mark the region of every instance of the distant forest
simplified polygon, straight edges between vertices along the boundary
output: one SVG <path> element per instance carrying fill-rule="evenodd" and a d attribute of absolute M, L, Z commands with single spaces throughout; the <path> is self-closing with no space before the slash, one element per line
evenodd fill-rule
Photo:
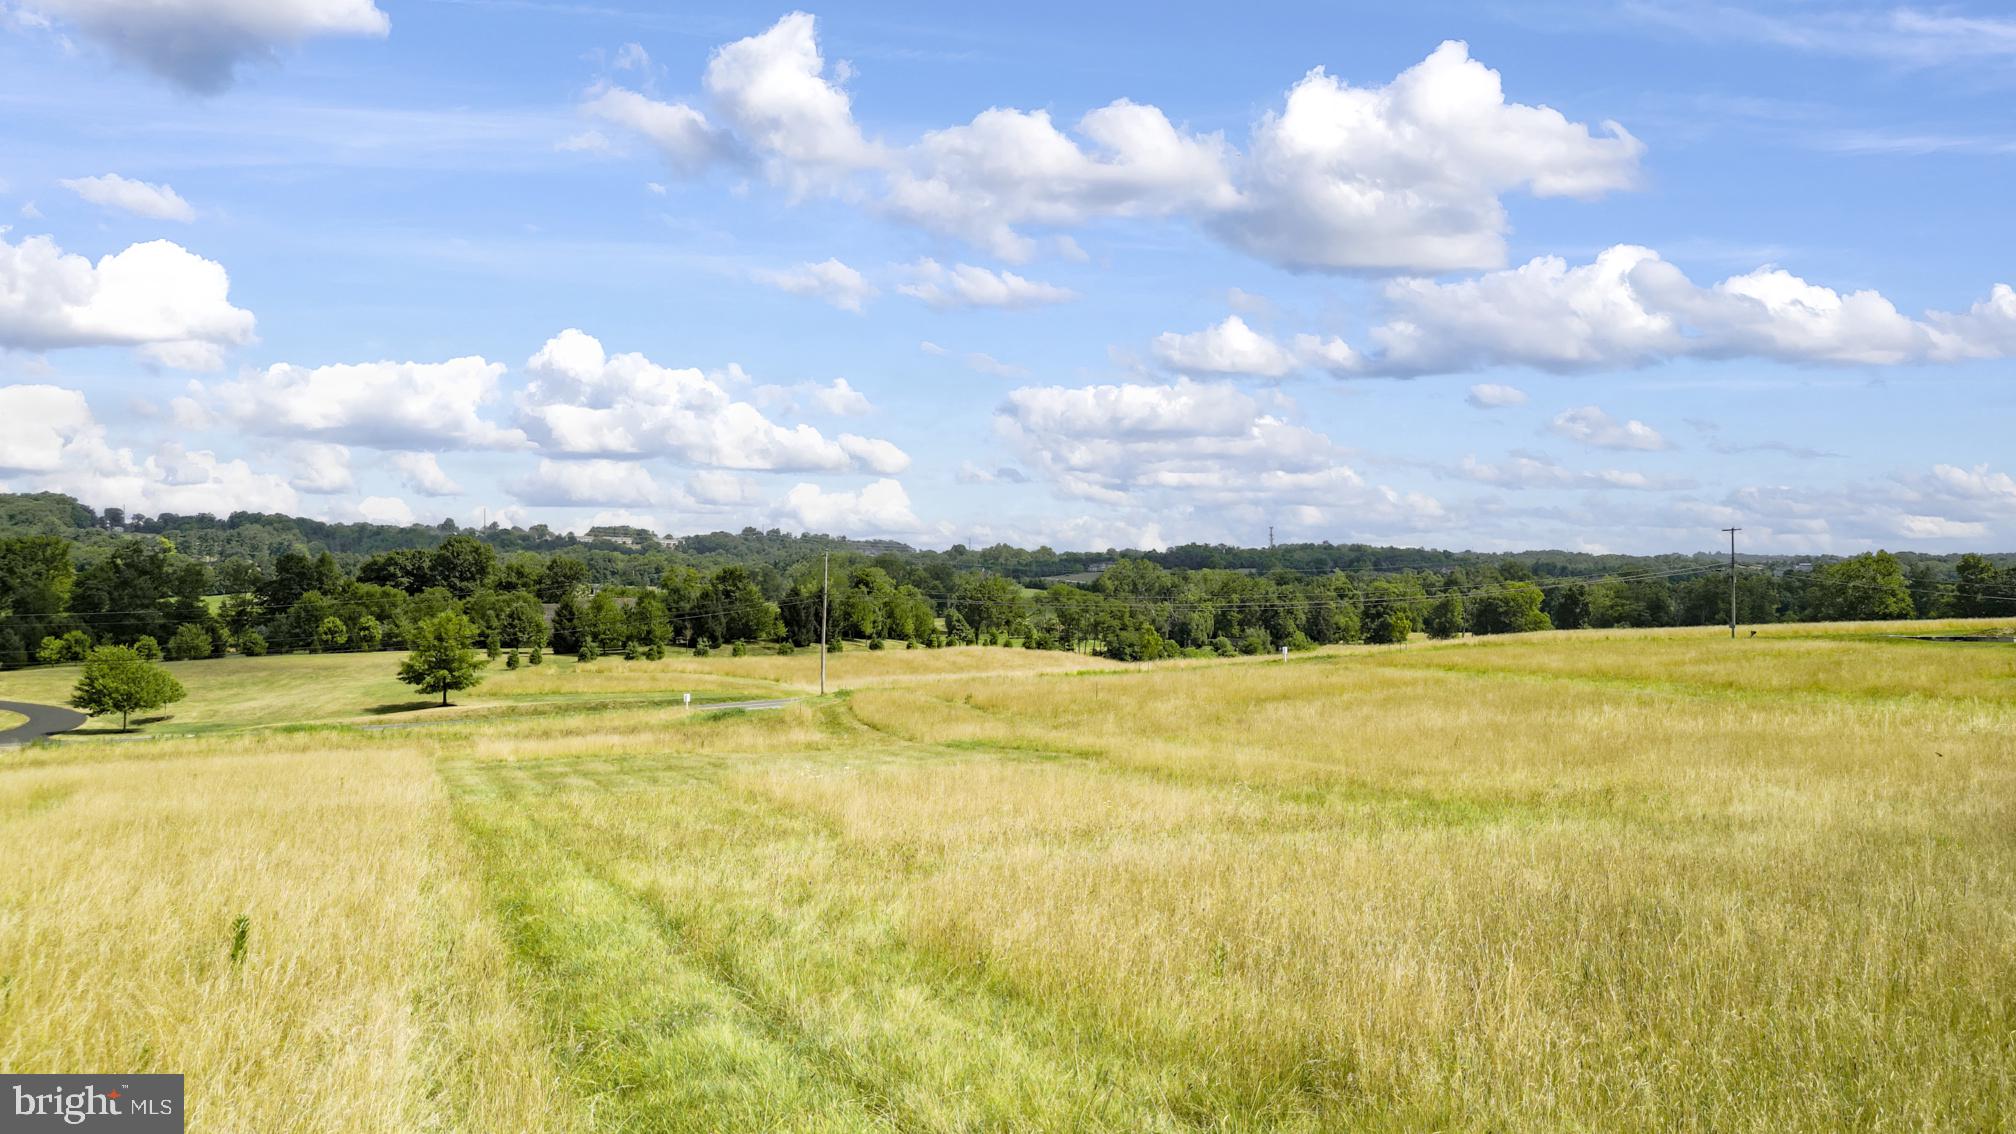
<path fill-rule="evenodd" d="M 1321 543 L 1254 548 L 1193 544 L 1158 550 L 1060 551 L 999 546 L 924 551 L 898 543 L 749 528 L 666 539 L 635 529 L 595 529 L 590 538 L 533 527 L 337 524 L 277 514 L 143 515 L 95 509 L 65 495 L 0 495 L 0 666 L 74 661 L 95 644 L 133 645 L 183 658 L 272 651 L 397 649 L 418 619 L 452 608 L 473 619 L 493 651 L 527 649 L 655 657 L 670 649 L 794 649 L 818 641 L 822 559 L 831 554 L 830 636 L 879 649 L 977 643 L 1091 651 L 1122 660 L 1312 648 L 1320 644 L 1596 627 L 1726 623 L 1732 594 L 1726 556 L 1709 553 L 1639 556 L 1542 550 L 1496 553 Z M 1734 589 L 1739 622 L 2016 616 L 2016 555 L 1872 553 L 1849 557 L 1741 556 Z"/>

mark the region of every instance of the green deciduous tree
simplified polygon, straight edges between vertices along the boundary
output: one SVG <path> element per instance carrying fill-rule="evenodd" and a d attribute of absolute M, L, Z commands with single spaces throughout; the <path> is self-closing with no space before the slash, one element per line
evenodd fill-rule
<path fill-rule="evenodd" d="M 93 649 L 85 660 L 83 669 L 69 702 L 74 707 L 93 717 L 117 712 L 121 717 L 121 730 L 127 729 L 130 712 L 158 708 L 183 698 L 186 692 L 179 682 L 161 666 L 142 657 L 130 647 L 107 646 Z"/>
<path fill-rule="evenodd" d="M 195 623 L 188 623 L 178 628 L 170 640 L 166 649 L 169 660 L 192 660 L 210 657 L 215 649 L 215 643 L 208 631 Z"/>
<path fill-rule="evenodd" d="M 89 635 L 81 630 L 72 630 L 59 637 L 46 637 L 41 641 L 36 654 L 37 660 L 43 664 L 64 664 L 84 661 L 92 648 L 92 641 Z"/>
<path fill-rule="evenodd" d="M 475 626 L 459 613 L 445 612 L 427 619 L 415 627 L 409 644 L 410 652 L 397 671 L 399 679 L 423 692 L 441 694 L 441 705 L 447 705 L 449 692 L 471 688 L 480 683 L 482 665 L 471 646 L 477 632 Z"/>
<path fill-rule="evenodd" d="M 1538 586 L 1530 583 L 1519 582 L 1505 584 L 1471 597 L 1469 622 L 1471 632 L 1480 635 L 1533 632 L 1552 628 L 1550 621 L 1541 608 L 1544 595 Z"/>
<path fill-rule="evenodd" d="M 1899 561 L 1887 551 L 1879 551 L 1824 565 L 1815 571 L 1806 596 L 1809 617 L 1825 621 L 1889 620 L 1911 618 L 1915 612 L 1907 577 Z"/>
<path fill-rule="evenodd" d="M 163 657 L 162 648 L 156 639 L 151 636 L 142 636 L 134 643 L 132 647 L 138 656 L 149 661 L 160 661 Z"/>
<path fill-rule="evenodd" d="M 1467 619 L 1463 599 L 1460 594 L 1452 590 L 1441 595 L 1430 608 L 1424 622 L 1424 630 L 1433 638 L 1446 639 L 1458 636 L 1464 632 L 1467 626 Z"/>

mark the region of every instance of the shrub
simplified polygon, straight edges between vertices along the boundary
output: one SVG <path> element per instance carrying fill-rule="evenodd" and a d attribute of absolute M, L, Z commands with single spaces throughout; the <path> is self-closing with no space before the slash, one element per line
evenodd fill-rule
<path fill-rule="evenodd" d="M 514 647 L 507 652 L 506 659 L 506 668 L 510 670 L 515 670 L 521 667 L 521 658 L 518 649 Z"/>
<path fill-rule="evenodd" d="M 914 638 L 906 639 L 905 646 L 905 650 L 914 650 L 919 648 L 918 641 Z"/>
<path fill-rule="evenodd" d="M 535 644 L 530 648 L 528 659 L 528 663 L 533 666 L 541 665 L 543 661 L 543 651 L 541 645 Z"/>
<path fill-rule="evenodd" d="M 60 637 L 44 637 L 37 651 L 37 660 L 44 664 L 60 664 L 84 661 L 92 649 L 92 639 L 83 630 L 72 630 Z"/>
<path fill-rule="evenodd" d="M 638 642 L 633 639 L 625 643 L 623 654 L 624 659 L 630 661 L 639 660 L 643 652 Z"/>
<path fill-rule="evenodd" d="M 151 636 L 142 636 L 133 645 L 134 652 L 141 658 L 148 661 L 161 661 L 163 656 L 161 647 L 156 639 Z"/>
<path fill-rule="evenodd" d="M 598 645 L 592 636 L 582 636 L 577 654 L 577 659 L 582 662 L 591 662 L 599 658 L 601 652 Z"/>
<path fill-rule="evenodd" d="M 789 656 L 795 654 L 797 648 L 794 644 L 787 640 L 779 644 L 776 650 L 777 654 L 784 656 Z"/>
<path fill-rule="evenodd" d="M 236 644 L 239 653 L 244 656 L 251 657 L 257 657 L 265 655 L 267 651 L 267 644 L 265 638 L 258 631 L 248 631 L 238 637 Z"/>
<path fill-rule="evenodd" d="M 743 657 L 748 655 L 748 647 L 746 643 L 742 641 L 736 641 L 731 650 L 731 656 L 738 657 Z"/>
<path fill-rule="evenodd" d="M 868 645 L 868 649 L 872 651 L 879 651 L 885 649 L 884 641 L 880 637 L 870 638 Z"/>
<path fill-rule="evenodd" d="M 693 656 L 698 657 L 706 657 L 711 655 L 712 649 L 706 644 L 704 639 L 700 639 L 693 648 Z"/>
<path fill-rule="evenodd" d="M 211 657 L 214 652 L 215 643 L 208 631 L 194 623 L 187 623 L 177 628 L 166 648 L 166 655 L 171 660 L 193 660 Z"/>

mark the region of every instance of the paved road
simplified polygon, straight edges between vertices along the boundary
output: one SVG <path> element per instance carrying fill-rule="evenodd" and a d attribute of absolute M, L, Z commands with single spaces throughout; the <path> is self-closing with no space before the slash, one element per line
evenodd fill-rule
<path fill-rule="evenodd" d="M 0 701 L 0 709 L 22 714 L 28 718 L 27 722 L 12 729 L 0 731 L 0 747 L 24 744 L 43 737 L 72 730 L 84 724 L 88 718 L 82 713 L 66 708 L 29 703 Z"/>

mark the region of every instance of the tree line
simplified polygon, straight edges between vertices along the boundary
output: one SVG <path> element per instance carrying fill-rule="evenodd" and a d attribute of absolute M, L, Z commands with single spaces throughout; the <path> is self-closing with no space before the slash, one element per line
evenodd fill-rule
<path fill-rule="evenodd" d="M 1259 653 L 1344 642 L 1397 643 L 1418 632 L 1440 637 L 1594 627 L 1650 627 L 1727 622 L 1731 598 L 1727 564 L 1638 560 L 1600 577 L 1561 578 L 1536 571 L 1529 556 L 1466 565 L 1349 571 L 1165 566 L 1146 556 L 1119 555 L 1077 581 L 1034 585 L 988 568 L 954 569 L 946 557 L 844 551 L 832 557 L 829 589 L 820 551 L 785 564 L 674 560 L 646 580 L 621 584 L 598 580 L 591 562 L 571 550 L 507 552 L 470 533 L 447 535 L 426 547 L 396 547 L 346 561 L 330 551 L 295 546 L 272 557 L 205 560 L 165 536 L 128 534 L 90 544 L 59 535 L 0 536 L 0 666 L 82 661 L 96 645 L 130 647 L 142 658 L 410 648 L 421 625 L 446 612 L 467 619 L 474 641 L 512 665 L 525 650 L 535 665 L 544 651 L 653 658 L 671 649 L 796 649 L 818 642 L 823 616 L 833 638 L 878 648 L 978 643 L 1093 652 L 1123 660 Z M 1948 566 L 1877 552 L 1802 567 L 1746 564 L 1736 576 L 1737 617 L 1744 623 L 2016 615 L 2016 570 L 1979 555 L 1961 555 Z"/>

